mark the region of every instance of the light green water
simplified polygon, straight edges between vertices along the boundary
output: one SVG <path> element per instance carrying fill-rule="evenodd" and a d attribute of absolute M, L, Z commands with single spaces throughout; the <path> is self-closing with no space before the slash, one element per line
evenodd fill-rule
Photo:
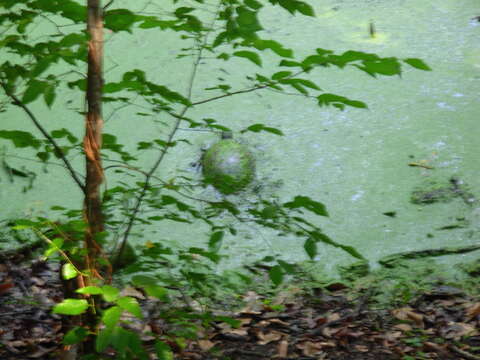
<path fill-rule="evenodd" d="M 279 127 L 286 134 L 283 138 L 261 133 L 237 138 L 250 145 L 257 158 L 257 179 L 268 184 L 281 180 L 283 185 L 273 191 L 283 201 L 302 193 L 327 205 L 330 217 L 315 220 L 334 241 L 354 246 L 372 261 L 394 252 L 473 244 L 479 241 L 480 204 L 467 205 L 460 198 L 448 203 L 419 206 L 409 202 L 412 190 L 428 178 L 448 180 L 454 174 L 468 184 L 473 194 L 480 198 L 479 162 L 477 153 L 480 80 L 480 23 L 469 20 L 480 13 L 477 0 L 450 0 L 417 2 L 412 0 L 316 1 L 316 18 L 292 17 L 276 9 L 261 16 L 269 37 L 282 42 L 301 58 L 319 47 L 340 53 L 350 49 L 403 58 L 421 57 L 434 71 L 425 72 L 405 67 L 402 77 L 374 79 L 354 69 L 325 69 L 314 72 L 312 76 L 323 90 L 367 102 L 369 110 L 318 108 L 314 100 L 267 91 L 240 95 L 199 106 L 189 116 L 201 118 L 213 118 L 237 131 L 256 122 Z M 114 82 L 125 71 L 135 68 L 145 69 L 150 78 L 184 94 L 190 65 L 187 59 L 172 61 L 181 46 L 175 34 L 142 31 L 129 35 L 115 35 L 107 43 L 107 79 Z M 7 204 L 7 213 L 43 211 L 53 204 L 76 206 L 81 202 L 80 195 L 63 172 L 53 170 L 38 180 L 34 191 L 19 195 L 17 186 L 2 179 L 0 191 L 1 203 Z M 303 240 L 279 238 L 265 230 L 240 226 L 240 236 L 227 239 L 226 248 L 240 255 L 230 259 L 230 265 L 251 260 L 273 250 L 292 260 L 304 259 Z M 254 72 L 271 74 L 279 60 L 265 53 L 263 70 L 256 68 L 243 59 L 235 59 L 228 63 L 210 59 L 200 70 L 194 91 L 194 101 L 210 97 L 202 89 L 216 84 L 216 76 L 226 77 L 241 88 L 248 85 L 245 76 Z M 142 138 L 159 137 L 166 128 L 159 125 L 145 125 L 135 114 L 138 109 L 121 109 L 107 122 L 105 131 L 115 134 L 130 149 Z M 160 172 L 167 178 L 187 172 L 196 175 L 188 165 L 199 158 L 201 147 L 216 140 L 216 135 L 182 131 L 179 136 L 188 138 L 195 146 L 195 153 L 189 148 L 176 148 Z M 62 107 L 69 100 L 80 106 L 82 100 L 78 95 L 66 90 L 52 113 L 39 103 L 34 108 L 54 129 L 63 126 L 80 130 L 84 122 L 79 116 L 73 119 Z M 162 223 L 156 236 L 182 244 L 197 243 L 205 239 L 207 229 Z M 28 121 L 19 110 L 0 114 L 3 129 L 28 128 Z M 321 247 L 318 259 L 326 264 L 327 269 L 350 259 L 338 250 Z M 457 218 L 466 218 L 467 227 L 450 230 L 437 229 L 457 222 Z M 440 259 L 451 264 L 476 256 L 471 254 Z M 377 35 L 373 40 L 367 31 L 370 21 L 375 24 Z M 411 162 L 423 162 L 435 169 L 407 166 Z M 107 120 L 114 109 L 107 106 L 105 113 Z M 382 213 L 396 211 L 396 217 L 391 218 Z M 215 196 L 214 192 L 206 191 L 202 196 Z M 113 187 L 114 181 L 111 177 L 106 184 Z"/>

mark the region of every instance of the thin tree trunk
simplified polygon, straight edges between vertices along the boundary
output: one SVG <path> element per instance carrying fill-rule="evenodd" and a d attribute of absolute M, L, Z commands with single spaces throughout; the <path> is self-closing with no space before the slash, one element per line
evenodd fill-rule
<path fill-rule="evenodd" d="M 87 32 L 89 37 L 88 48 L 88 70 L 86 99 L 87 103 L 87 112 L 85 126 L 84 149 L 86 164 L 85 194 L 84 203 L 84 215 L 87 225 L 85 236 L 85 245 L 86 251 L 85 266 L 89 274 L 84 285 L 94 285 L 94 279 L 100 276 L 98 272 L 98 259 L 102 254 L 102 250 L 97 241 L 99 235 L 104 229 L 104 220 L 102 212 L 102 204 L 100 188 L 104 175 L 101 160 L 102 134 L 103 122 L 102 116 L 103 56 L 103 24 L 101 0 L 87 0 L 88 9 Z M 92 333 L 96 333 L 98 318 L 96 311 L 96 297 L 89 297 L 90 306 L 88 311 L 83 317 L 83 323 Z M 91 335 L 83 344 L 83 353 L 95 353 L 95 339 Z"/>
<path fill-rule="evenodd" d="M 87 91 L 86 97 L 88 106 L 85 126 L 86 130 L 84 140 L 84 149 L 86 160 L 86 192 L 84 204 L 84 213 L 88 226 L 85 239 L 88 252 L 87 261 L 87 266 L 89 270 L 93 272 L 92 276 L 97 275 L 97 261 L 98 257 L 101 253 L 101 249 L 96 240 L 96 236 L 104 230 L 104 222 L 101 205 L 101 201 L 100 186 L 103 181 L 103 170 L 101 160 L 102 132 L 103 125 L 102 112 L 102 90 L 103 82 L 102 71 L 103 49 L 103 24 L 101 2 L 100 0 L 88 0 L 88 20 L 87 29 L 89 37 L 88 50 L 88 68 Z"/>

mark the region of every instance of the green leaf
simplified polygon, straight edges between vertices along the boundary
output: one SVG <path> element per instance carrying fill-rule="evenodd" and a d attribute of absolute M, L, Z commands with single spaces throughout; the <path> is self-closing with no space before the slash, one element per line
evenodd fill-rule
<path fill-rule="evenodd" d="M 94 295 L 98 295 L 103 294 L 103 289 L 96 286 L 85 286 L 87 287 L 83 287 L 76 290 L 77 293 L 83 294 Z"/>
<path fill-rule="evenodd" d="M 344 109 L 346 105 L 358 108 L 367 108 L 367 105 L 363 102 L 355 100 L 351 100 L 345 97 L 329 93 L 325 93 L 317 97 L 319 107 L 320 106 L 331 105 L 338 108 L 342 110 Z"/>
<path fill-rule="evenodd" d="M 293 201 L 287 202 L 282 205 L 286 208 L 293 209 L 303 208 L 308 210 L 318 215 L 323 216 L 329 216 L 324 204 L 313 200 L 306 196 L 296 196 Z"/>
<path fill-rule="evenodd" d="M 142 287 L 152 285 L 156 285 L 158 281 L 157 279 L 151 276 L 145 275 L 136 275 L 132 277 L 132 284 L 134 284 L 136 286 Z"/>
<path fill-rule="evenodd" d="M 62 248 L 64 241 L 62 238 L 56 238 L 50 241 L 52 241 L 53 242 L 49 243 L 49 247 L 45 250 L 44 255 L 45 257 L 49 257 L 53 254 L 57 252 Z"/>
<path fill-rule="evenodd" d="M 173 360 L 174 358 L 173 352 L 167 344 L 159 340 L 158 339 L 155 343 L 155 348 L 156 354 L 159 360 Z"/>
<path fill-rule="evenodd" d="M 281 71 L 272 75 L 272 80 L 277 80 L 282 79 L 291 75 L 293 73 L 290 71 Z"/>
<path fill-rule="evenodd" d="M 129 10 L 125 9 L 113 9 L 115 10 L 110 10 L 105 13 L 104 19 L 105 27 L 115 32 L 124 31 L 131 32 L 131 26 L 136 22 L 137 18 L 135 14 Z"/>
<path fill-rule="evenodd" d="M 317 90 L 321 90 L 316 84 L 309 80 L 297 78 L 291 78 L 293 79 L 288 79 L 280 80 L 279 82 L 283 84 L 283 83 L 288 84 L 299 84 L 303 86 L 311 88 Z"/>
<path fill-rule="evenodd" d="M 276 286 L 280 285 L 283 281 L 284 275 L 284 273 L 281 266 L 279 265 L 274 265 L 269 271 L 269 276 L 274 285 Z"/>
<path fill-rule="evenodd" d="M 120 298 L 116 301 L 118 306 L 119 306 L 123 309 L 131 313 L 135 316 L 140 319 L 144 318 L 143 317 L 140 306 L 135 298 L 125 296 L 127 297 L 124 297 Z"/>
<path fill-rule="evenodd" d="M 83 299 L 64 299 L 61 303 L 57 304 L 53 307 L 53 313 L 65 315 L 79 315 L 85 312 L 89 306 L 87 300 Z"/>
<path fill-rule="evenodd" d="M 86 328 L 77 326 L 66 333 L 63 339 L 62 343 L 65 345 L 71 345 L 80 343 L 88 336 L 88 332 Z"/>
<path fill-rule="evenodd" d="M 259 2 L 256 0 L 244 0 L 245 5 L 246 5 L 252 9 L 255 10 L 257 10 L 263 7 L 263 5 Z"/>
<path fill-rule="evenodd" d="M 102 321 L 107 327 L 111 327 L 112 328 L 117 325 L 123 312 L 123 308 L 122 310 L 119 306 L 113 306 L 106 310 L 105 311 L 102 316 Z"/>
<path fill-rule="evenodd" d="M 284 48 L 282 44 L 276 41 L 272 40 L 254 39 L 256 40 L 253 40 L 252 44 L 256 49 L 260 50 L 269 49 L 271 50 L 278 55 L 282 57 L 291 58 L 293 57 L 293 51 L 290 49 Z"/>
<path fill-rule="evenodd" d="M 238 15 L 237 20 L 236 18 L 238 24 L 240 33 L 244 35 L 250 35 L 254 33 L 263 29 L 260 24 L 257 18 L 257 11 L 253 11 L 245 7 L 241 6 L 236 8 L 236 11 Z"/>
<path fill-rule="evenodd" d="M 177 17 L 182 17 L 191 12 L 195 10 L 194 8 L 190 7 L 180 7 L 176 9 L 175 12 L 174 12 Z"/>
<path fill-rule="evenodd" d="M 51 136 L 54 138 L 67 138 L 67 139 L 71 144 L 75 144 L 78 142 L 78 138 L 73 135 L 70 131 L 64 128 L 60 129 L 54 130 L 51 132 Z"/>
<path fill-rule="evenodd" d="M 48 83 L 34 79 L 32 79 L 28 84 L 28 86 L 21 100 L 23 104 L 27 104 L 32 102 L 38 98 L 39 96 L 43 94 L 45 90 L 48 86 Z"/>
<path fill-rule="evenodd" d="M 410 58 L 402 60 L 404 61 L 404 62 L 413 67 L 421 70 L 430 71 L 432 70 L 427 64 L 423 62 L 423 60 L 416 58 Z"/>
<path fill-rule="evenodd" d="M 209 250 L 213 252 L 217 252 L 220 250 L 222 243 L 222 241 L 224 236 L 224 232 L 222 231 L 217 231 L 213 233 L 212 233 L 208 244 Z"/>
<path fill-rule="evenodd" d="M 118 298 L 120 291 L 116 288 L 109 285 L 105 285 L 101 287 L 102 291 L 102 295 L 106 302 L 113 302 Z"/>
<path fill-rule="evenodd" d="M 52 84 L 48 84 L 48 85 L 45 89 L 44 93 L 43 94 L 45 103 L 50 109 L 53 104 L 56 96 L 56 86 Z"/>
<path fill-rule="evenodd" d="M 238 51 L 233 53 L 233 56 L 241 57 L 246 58 L 257 65 L 261 67 L 262 65 L 262 61 L 259 55 L 256 53 L 249 51 Z"/>
<path fill-rule="evenodd" d="M 272 3 L 277 3 L 288 11 L 292 14 L 293 14 L 297 11 L 307 16 L 315 16 L 314 12 L 311 6 L 308 4 L 302 1 L 296 0 L 268 0 Z"/>
<path fill-rule="evenodd" d="M 331 239 L 326 235 L 318 231 L 312 231 L 308 233 L 317 241 L 319 241 L 337 248 L 339 248 L 350 254 L 351 256 L 361 260 L 366 260 L 364 256 L 359 253 L 354 247 L 341 244 L 336 242 Z"/>
<path fill-rule="evenodd" d="M 317 254 L 317 241 L 311 237 L 307 239 L 304 244 L 304 248 L 307 254 L 310 258 L 313 261 Z"/>
<path fill-rule="evenodd" d="M 259 123 L 260 124 L 255 124 L 248 127 L 247 128 L 240 131 L 242 133 L 244 133 L 248 131 L 255 132 L 257 133 L 263 131 L 271 133 L 277 135 L 282 136 L 284 135 L 282 131 L 276 128 L 270 127 L 268 127 L 263 124 Z"/>
<path fill-rule="evenodd" d="M 146 285 L 148 286 L 144 286 L 145 292 L 146 290 L 147 295 L 151 296 L 163 301 L 167 301 L 168 299 L 168 290 L 165 288 L 161 286 L 157 285 Z"/>
<path fill-rule="evenodd" d="M 278 263 L 283 269 L 287 274 L 294 274 L 296 270 L 296 268 L 294 264 L 287 263 L 287 262 L 282 260 L 278 260 Z"/>
<path fill-rule="evenodd" d="M 105 350 L 108 347 L 112 340 L 112 335 L 114 328 L 106 327 L 100 331 L 95 340 L 96 342 L 96 350 L 97 352 L 101 352 Z"/>
<path fill-rule="evenodd" d="M 295 61 L 287 60 L 284 59 L 280 61 L 279 66 L 292 67 L 299 67 L 303 69 L 303 64 Z"/>
<path fill-rule="evenodd" d="M 66 280 L 72 279 L 76 277 L 78 274 L 78 273 L 75 268 L 71 263 L 67 263 L 63 265 L 62 270 L 62 277 Z"/>
<path fill-rule="evenodd" d="M 379 74 L 387 76 L 400 75 L 401 73 L 401 68 L 400 64 L 396 58 L 382 58 L 384 59 L 370 60 L 362 61 L 363 66 L 357 65 L 353 65 L 362 70 L 373 76 Z"/>
<path fill-rule="evenodd" d="M 55 62 L 56 58 L 52 56 L 47 56 L 42 58 L 41 58 L 34 67 L 29 74 L 30 78 L 34 78 L 37 77 L 49 68 L 50 65 L 54 62 Z"/>

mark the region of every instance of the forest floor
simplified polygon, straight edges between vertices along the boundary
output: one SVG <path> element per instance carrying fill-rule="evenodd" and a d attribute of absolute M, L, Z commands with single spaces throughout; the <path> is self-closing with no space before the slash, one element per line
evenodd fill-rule
<path fill-rule="evenodd" d="M 175 353 L 175 359 L 195 360 L 200 359 L 248 360 L 283 359 L 312 360 L 316 359 L 355 360 L 380 360 L 453 359 L 480 360 L 480 300 L 467 295 L 460 289 L 449 286 L 440 286 L 429 291 L 417 294 L 411 301 L 400 306 L 392 306 L 381 308 L 371 306 L 372 291 L 367 288 L 354 292 L 339 283 L 325 288 L 313 289 L 309 294 L 292 288 L 268 299 L 252 291 L 243 295 L 243 308 L 231 312 L 218 311 L 218 315 L 227 315 L 239 321 L 240 326 L 236 327 L 220 322 L 214 322 L 207 328 L 198 323 L 197 339 L 183 339 L 183 347 L 176 346 L 174 341 L 169 342 Z M 0 360 L 40 359 L 61 359 L 62 340 L 66 325 L 66 317 L 51 313 L 52 306 L 63 299 L 62 285 L 58 278 L 58 265 L 41 261 L 35 261 L 27 263 L 17 264 L 6 262 L 0 265 Z M 155 338 L 173 330 L 176 324 L 168 323 L 153 310 L 156 306 L 153 300 L 137 289 L 127 288 L 128 295 L 137 298 L 145 313 L 145 320 L 127 319 L 128 326 L 138 332 L 148 348 Z M 111 350 L 107 350 L 105 358 L 116 359 L 116 354 Z M 151 359 L 156 359 L 153 350 Z"/>

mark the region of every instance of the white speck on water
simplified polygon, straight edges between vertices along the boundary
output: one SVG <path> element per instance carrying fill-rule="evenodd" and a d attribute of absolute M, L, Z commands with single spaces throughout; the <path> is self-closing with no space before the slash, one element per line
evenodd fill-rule
<path fill-rule="evenodd" d="M 351 197 L 351 201 L 356 201 L 362 197 L 363 197 L 364 193 L 364 191 L 363 190 L 359 190 L 358 192 Z"/>
<path fill-rule="evenodd" d="M 446 143 L 443 141 L 439 141 L 433 145 L 433 148 L 436 149 L 440 149 L 446 146 Z"/>
<path fill-rule="evenodd" d="M 318 148 L 321 146 L 318 144 L 314 144 L 313 143 L 312 148 Z"/>
<path fill-rule="evenodd" d="M 439 102 L 438 101 L 437 106 L 440 108 L 448 110 L 452 110 L 452 111 L 456 109 L 452 106 L 451 106 L 444 102 Z"/>
<path fill-rule="evenodd" d="M 465 95 L 461 93 L 455 93 L 451 96 L 456 97 L 462 97 Z"/>

